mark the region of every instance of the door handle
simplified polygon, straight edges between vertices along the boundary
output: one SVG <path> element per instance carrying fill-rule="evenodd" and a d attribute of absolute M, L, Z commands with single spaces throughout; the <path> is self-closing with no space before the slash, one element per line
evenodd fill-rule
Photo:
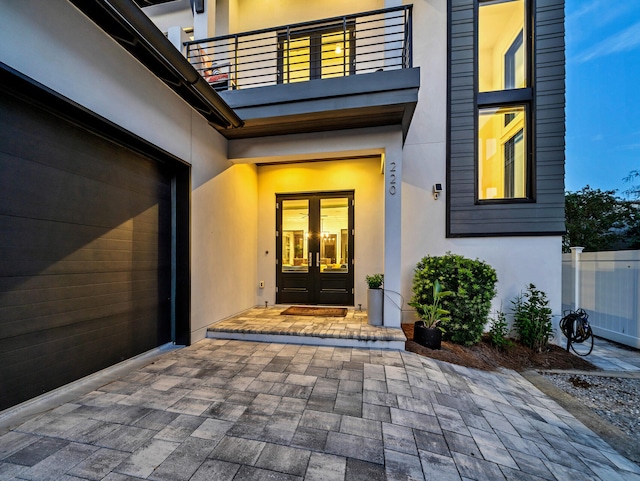
<path fill-rule="evenodd" d="M 316 255 L 316 264 L 319 268 L 320 264 L 320 252 L 317 252 Z"/>
<path fill-rule="evenodd" d="M 310 251 L 308 254 L 308 263 L 309 267 L 313 267 L 313 255 Z"/>

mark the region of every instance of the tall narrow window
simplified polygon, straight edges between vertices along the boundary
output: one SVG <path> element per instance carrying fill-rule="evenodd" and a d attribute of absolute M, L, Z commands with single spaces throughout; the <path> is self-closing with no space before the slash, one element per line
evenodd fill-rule
<path fill-rule="evenodd" d="M 528 60 L 530 53 L 526 23 L 528 4 L 527 0 L 478 0 L 478 93 L 477 97 L 478 115 L 478 134 L 477 187 L 478 201 L 532 199 L 532 162 L 528 153 L 528 138 L 530 130 L 530 106 L 533 96 L 528 69 Z"/>
<path fill-rule="evenodd" d="M 522 105 L 518 107 L 492 108 L 484 108 L 479 110 L 479 142 L 478 146 L 479 164 L 478 169 L 479 199 L 483 200 L 500 199 L 511 199 L 526 198 L 527 188 L 527 174 L 528 170 L 525 143 L 525 126 L 526 110 Z M 505 126 L 505 118 L 513 119 Z"/>

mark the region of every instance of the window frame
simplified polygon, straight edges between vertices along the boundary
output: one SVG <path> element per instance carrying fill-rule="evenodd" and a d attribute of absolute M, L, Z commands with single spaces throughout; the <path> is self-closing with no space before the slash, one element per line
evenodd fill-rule
<path fill-rule="evenodd" d="M 512 43 L 505 54 L 504 59 L 504 78 L 505 90 L 511 90 L 515 89 L 516 77 L 515 64 L 516 54 L 520 47 L 526 47 L 524 44 L 524 29 L 521 30 Z M 528 77 L 527 68 L 525 64 L 525 80 Z"/>
<path fill-rule="evenodd" d="M 292 82 L 285 78 L 285 46 L 287 41 L 294 41 L 302 38 L 309 37 L 309 80 L 322 79 L 322 39 L 323 35 L 335 33 L 346 33 L 346 42 L 348 43 L 347 70 L 346 77 L 355 74 L 355 21 L 348 21 L 345 23 L 335 23 L 309 28 L 301 28 L 290 31 L 284 31 L 278 34 L 277 39 L 277 84 L 288 84 Z"/>
<path fill-rule="evenodd" d="M 475 174 L 474 191 L 475 205 L 532 203 L 536 203 L 536 169 L 534 155 L 535 124 L 534 111 L 534 73 L 533 10 L 534 0 L 524 0 L 524 11 L 523 28 L 505 53 L 505 57 L 502 64 L 505 70 L 502 74 L 505 84 L 505 88 L 501 90 L 479 92 L 479 65 L 480 11 L 482 7 L 506 2 L 511 0 L 475 0 L 474 8 L 475 14 L 475 43 L 474 47 L 475 63 L 474 81 L 475 107 L 474 132 L 475 136 Z M 524 125 L 525 159 L 526 164 L 525 197 L 513 198 L 508 197 L 488 199 L 481 199 L 479 185 L 480 160 L 478 147 L 479 137 L 479 118 L 481 110 L 491 108 L 514 107 L 522 106 L 525 110 Z M 507 55 L 518 48 L 520 41 L 524 47 L 525 88 L 506 88 L 506 67 Z"/>

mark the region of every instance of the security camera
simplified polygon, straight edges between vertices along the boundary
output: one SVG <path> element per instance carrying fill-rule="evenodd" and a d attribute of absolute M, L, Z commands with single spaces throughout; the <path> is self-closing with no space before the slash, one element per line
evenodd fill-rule
<path fill-rule="evenodd" d="M 441 183 L 437 183 L 433 185 L 433 195 L 435 200 L 436 200 L 440 197 L 439 196 L 443 189 Z"/>

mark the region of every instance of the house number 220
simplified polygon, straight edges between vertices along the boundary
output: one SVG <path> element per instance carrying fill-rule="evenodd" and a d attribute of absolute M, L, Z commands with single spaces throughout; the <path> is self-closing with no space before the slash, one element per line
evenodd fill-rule
<path fill-rule="evenodd" d="M 389 177 L 389 192 L 391 195 L 395 195 L 397 190 L 396 185 L 396 163 L 394 162 L 390 162 Z"/>

